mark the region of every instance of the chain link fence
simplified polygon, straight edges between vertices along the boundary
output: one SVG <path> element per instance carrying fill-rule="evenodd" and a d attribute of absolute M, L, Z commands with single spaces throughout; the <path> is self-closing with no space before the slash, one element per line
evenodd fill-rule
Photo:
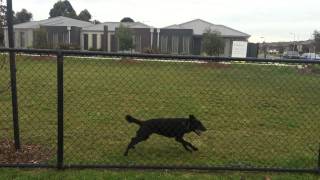
<path fill-rule="evenodd" d="M 10 80 L 10 67 L 9 63 L 8 54 L 4 53 L 1 53 L 0 56 L 0 119 L 0 138 L 1 136 L 0 143 L 0 163 L 5 163 L 5 159 L 9 159 L 11 157 L 5 157 L 6 152 L 10 151 L 6 147 L 8 143 L 9 145 L 9 140 L 13 139 L 12 116 L 11 101 Z"/>
<path fill-rule="evenodd" d="M 289 61 L 277 62 L 270 60 L 217 58 L 208 57 L 117 54 L 63 51 L 63 95 L 64 117 L 63 167 L 125 167 L 166 168 L 171 167 L 197 169 L 245 169 L 304 170 L 317 171 L 320 131 L 320 67 L 318 63 L 307 61 Z M 31 149 L 36 149 L 34 161 L 18 162 L 27 163 L 56 165 L 57 161 L 57 57 L 48 55 L 37 56 L 33 54 L 20 54 L 16 55 L 20 133 L 22 145 Z M 126 115 L 130 115 L 135 118 L 142 121 L 159 118 L 182 118 L 184 123 L 193 114 L 207 130 L 199 137 L 196 132 L 185 133 L 184 140 L 197 147 L 198 151 L 188 152 L 178 140 L 160 135 L 157 129 L 166 128 L 166 132 L 176 132 L 186 127 L 178 125 L 174 128 L 169 124 L 156 123 L 150 136 L 130 150 L 128 156 L 124 156 L 125 150 L 139 129 L 139 125 L 127 122 Z M 6 54 L 1 58 L 0 81 L 1 140 L 12 140 L 12 117 L 10 90 L 6 87 L 11 78 L 8 67 L 8 58 Z M 0 164 L 7 163 L 0 160 Z"/>
<path fill-rule="evenodd" d="M 42 163 L 55 164 L 56 134 L 56 121 L 57 117 L 56 112 L 56 62 L 56 58 L 51 58 L 21 54 L 16 54 L 16 67 L 17 87 L 19 87 L 17 93 L 18 97 L 19 119 L 19 131 L 21 139 L 20 140 L 22 145 L 21 150 L 16 153 L 13 144 L 13 134 L 12 111 L 10 84 L 10 79 L 9 56 L 6 54 L 2 60 L 6 68 L 1 69 L 1 85 L 3 92 L 1 95 L 1 124 L 4 124 L 5 129 L 1 133 L 2 135 L 0 141 L 2 141 L 2 155 L 6 156 L 1 158 L 0 163 L 12 164 L 17 163 L 25 163 L 40 164 Z"/>

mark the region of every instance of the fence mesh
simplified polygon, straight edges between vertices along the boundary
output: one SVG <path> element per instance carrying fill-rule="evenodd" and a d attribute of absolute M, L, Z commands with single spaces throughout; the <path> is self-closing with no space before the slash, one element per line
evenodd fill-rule
<path fill-rule="evenodd" d="M 179 61 L 169 60 L 147 60 L 127 58 L 91 57 L 75 57 L 64 57 L 64 165 L 73 165 L 169 166 L 208 167 L 226 167 L 314 169 L 317 165 L 317 154 L 319 146 L 320 124 L 319 118 L 320 112 L 320 66 L 311 64 L 228 62 Z M 35 163 L 43 163 L 52 164 L 56 162 L 56 108 L 57 104 L 56 57 L 44 56 L 17 55 L 17 80 L 20 124 L 22 144 L 41 148 L 45 158 L 39 158 Z M 139 125 L 127 122 L 125 118 L 126 114 L 143 121 L 158 118 L 182 118 L 182 124 L 171 128 L 174 119 L 169 119 L 169 124 L 156 123 L 149 127 L 153 133 L 148 139 L 137 144 L 134 149 L 130 149 L 128 156 L 123 155 L 132 138 L 136 136 Z M 157 130 L 166 128 L 166 132 L 183 131 L 185 122 L 189 122 L 189 115 L 193 115 L 208 129 L 199 136 L 195 132 L 185 133 L 184 140 L 197 147 L 198 151 L 188 152 L 181 143 L 172 138 L 159 135 Z M 0 97 L 1 136 L 12 140 L 11 96 L 8 88 Z M 1 89 L 10 81 L 9 68 L 0 68 Z M 8 67 L 7 56 L 0 59 Z"/>
<path fill-rule="evenodd" d="M 56 94 L 56 58 L 52 58 L 20 54 L 16 54 L 16 69 L 19 118 L 21 150 L 17 152 L 15 152 L 13 144 L 13 135 L 12 112 L 10 90 L 11 92 L 10 86 L 6 90 L 6 94 L 3 95 L 0 109 L 6 114 L 1 120 L 1 122 L 5 122 L 7 129 L 9 129 L 3 139 L 9 138 L 10 139 L 3 148 L 7 151 L 4 158 L 2 163 L 10 163 L 55 164 L 56 140 L 56 109 L 57 105 Z M 6 85 L 8 80 L 10 83 L 10 69 L 6 67 L 5 78 L 1 83 L 1 85 Z M 5 106 L 1 106 L 3 102 Z"/>
<path fill-rule="evenodd" d="M 280 65 L 271 64 L 186 62 L 166 61 L 148 61 L 129 59 L 79 59 L 75 57 L 65 59 L 65 136 L 65 164 L 72 164 L 146 165 L 206 166 L 251 167 L 311 168 L 316 166 L 319 131 L 319 92 L 319 75 L 316 66 L 308 66 L 284 64 Z M 125 116 L 129 114 L 141 120 L 182 117 L 187 118 L 191 113 L 202 122 L 208 130 L 200 137 L 193 133 L 186 134 L 185 139 L 198 147 L 199 151 L 192 153 L 187 152 L 180 143 L 168 138 L 154 134 L 147 140 L 138 144 L 135 149 L 130 150 L 128 157 L 122 156 L 132 137 L 136 135 L 139 126 L 126 122 Z"/>
<path fill-rule="evenodd" d="M 10 80 L 10 66 L 8 56 L 9 55 L 5 53 L 1 53 L 0 56 L 0 139 L 0 163 L 4 163 L 6 162 L 8 158 L 5 154 L 10 149 L 5 149 L 6 145 L 10 143 L 10 139 L 11 141 L 13 136 L 12 129 L 13 125 L 12 124 L 12 116 L 11 101 Z"/>

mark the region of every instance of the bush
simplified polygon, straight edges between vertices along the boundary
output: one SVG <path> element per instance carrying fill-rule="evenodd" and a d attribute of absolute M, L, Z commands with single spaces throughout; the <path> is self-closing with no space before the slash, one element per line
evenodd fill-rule
<path fill-rule="evenodd" d="M 118 40 L 119 50 L 122 51 L 128 51 L 133 49 L 134 48 L 133 39 L 133 34 L 132 30 L 125 26 L 121 24 L 119 28 L 116 31 L 116 37 Z"/>
<path fill-rule="evenodd" d="M 154 49 L 150 48 L 145 48 L 144 50 L 143 48 L 143 53 L 148 54 L 160 54 L 160 50 L 157 48 Z"/>
<path fill-rule="evenodd" d="M 41 49 L 47 49 L 49 48 L 48 43 L 47 37 L 47 33 L 44 29 L 40 28 L 41 29 L 34 30 L 34 48 Z"/>
<path fill-rule="evenodd" d="M 89 51 L 103 51 L 101 48 L 99 49 L 91 47 L 90 49 L 89 47 Z"/>
<path fill-rule="evenodd" d="M 222 52 L 223 54 L 225 44 L 220 32 L 214 31 L 210 30 L 212 29 L 207 29 L 203 36 L 203 39 L 202 44 L 203 50 L 206 54 L 207 55 L 211 56 L 214 55 L 219 56 Z"/>
<path fill-rule="evenodd" d="M 80 50 L 80 46 L 75 44 L 60 44 L 59 47 L 59 49 L 68 50 Z"/>

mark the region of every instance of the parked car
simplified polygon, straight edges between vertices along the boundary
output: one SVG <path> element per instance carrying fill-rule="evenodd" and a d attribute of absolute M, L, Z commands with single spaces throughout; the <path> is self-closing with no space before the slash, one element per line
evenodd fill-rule
<path fill-rule="evenodd" d="M 300 56 L 298 52 L 296 51 L 287 51 L 283 53 L 282 57 L 286 59 L 300 59 Z"/>
<path fill-rule="evenodd" d="M 306 53 L 302 54 L 300 58 L 302 59 L 313 60 L 320 60 L 320 55 L 315 53 Z"/>

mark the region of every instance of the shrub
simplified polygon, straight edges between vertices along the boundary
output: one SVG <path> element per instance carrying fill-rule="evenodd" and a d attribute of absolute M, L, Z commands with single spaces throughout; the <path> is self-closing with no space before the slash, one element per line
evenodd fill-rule
<path fill-rule="evenodd" d="M 154 49 L 150 48 L 145 48 L 144 50 L 143 48 L 143 53 L 148 54 L 160 54 L 160 50 L 157 48 Z"/>
<path fill-rule="evenodd" d="M 222 52 L 223 52 L 225 43 L 223 37 L 222 39 L 221 33 L 216 31 L 212 31 L 211 29 L 207 29 L 203 36 L 203 40 L 202 44 L 203 50 L 206 54 L 210 56 L 215 55 L 219 56 Z"/>
<path fill-rule="evenodd" d="M 47 33 L 44 29 L 40 28 L 41 29 L 34 30 L 34 48 L 41 49 L 45 49 L 49 48 L 48 43 L 47 37 Z"/>
<path fill-rule="evenodd" d="M 59 47 L 59 49 L 68 50 L 80 50 L 80 46 L 75 44 L 60 44 Z"/>
<path fill-rule="evenodd" d="M 101 48 L 99 49 L 91 47 L 90 49 L 89 47 L 89 51 L 103 51 Z"/>

